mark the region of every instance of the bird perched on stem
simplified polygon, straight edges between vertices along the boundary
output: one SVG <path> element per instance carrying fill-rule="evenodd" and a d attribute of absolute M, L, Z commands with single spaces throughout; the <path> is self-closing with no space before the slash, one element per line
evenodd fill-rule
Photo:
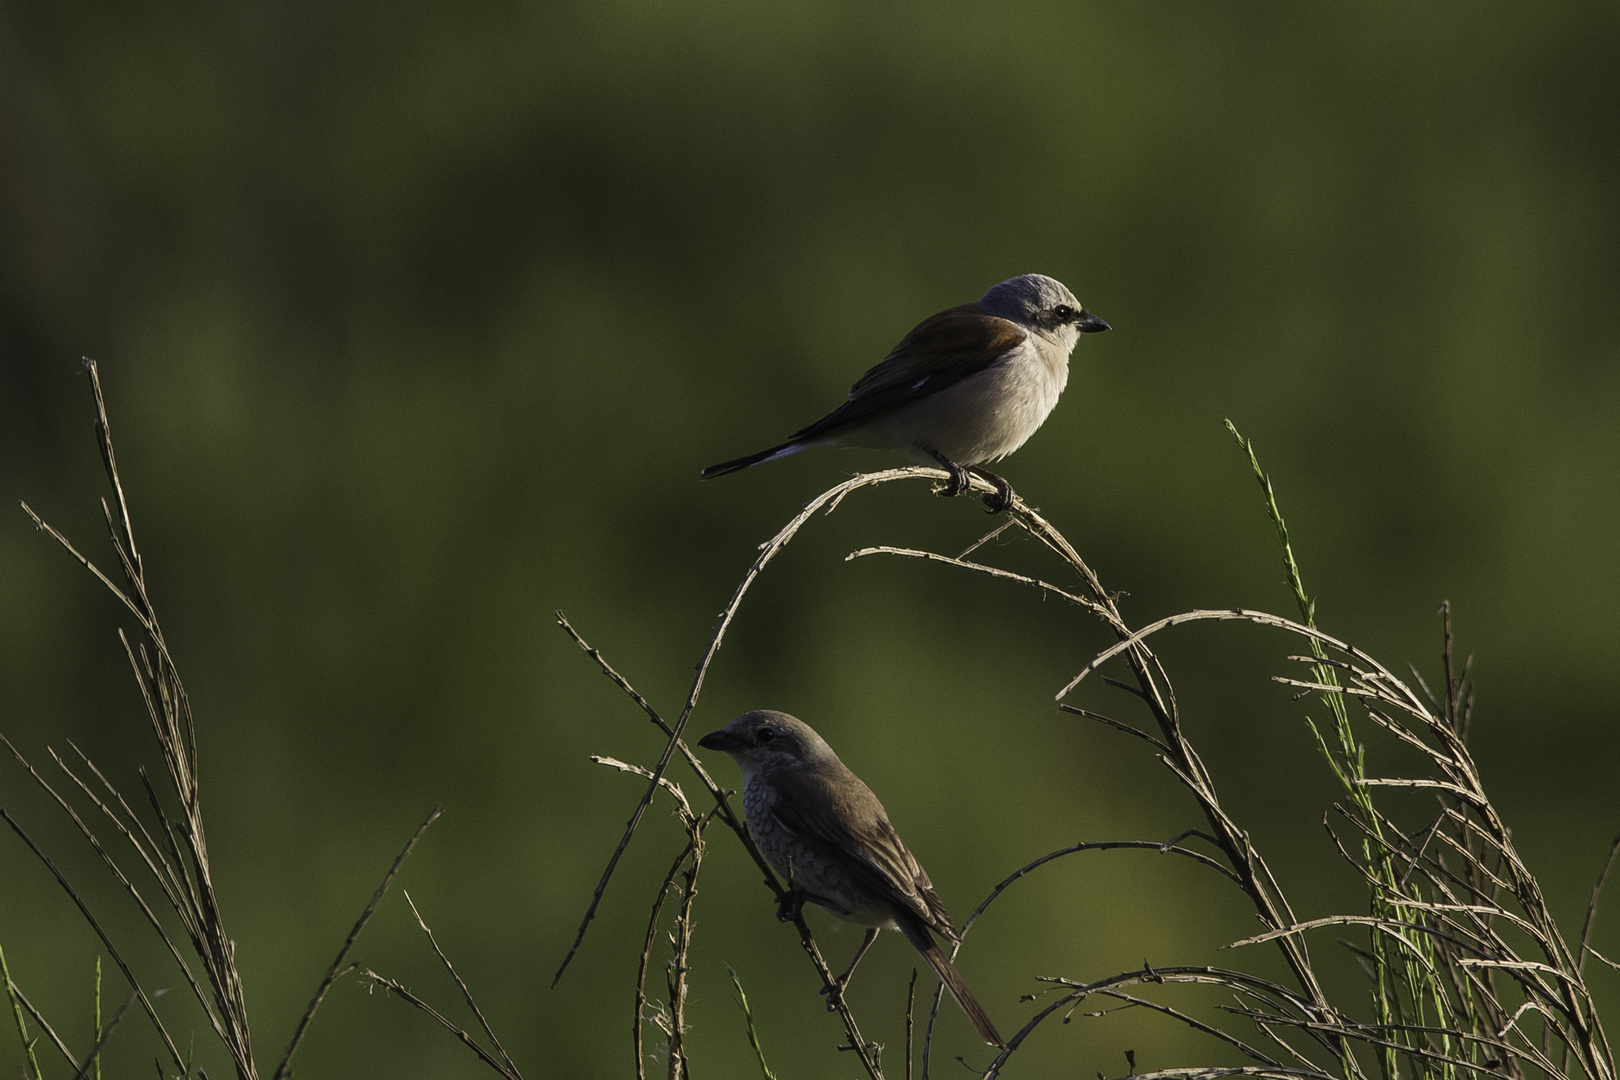
<path fill-rule="evenodd" d="M 898 928 L 930 965 L 984 1040 L 1000 1048 L 1007 1045 L 932 934 L 937 933 L 954 943 L 961 940 L 925 872 L 896 833 L 878 799 L 808 724 L 784 712 L 764 710 L 745 713 L 699 741 L 700 747 L 728 752 L 741 767 L 745 782 L 743 799 L 748 827 L 760 852 L 787 880 L 793 902 L 780 909 L 777 917 L 791 920 L 804 900 L 818 904 L 839 918 L 867 928 L 866 935 L 848 969 L 827 989 L 831 999 L 843 993 L 858 963 L 883 927 Z"/>
<path fill-rule="evenodd" d="M 991 513 L 1003 512 L 1011 503 L 1014 491 L 1005 479 L 977 466 L 1007 456 L 1026 442 L 1050 414 L 1067 382 L 1069 357 L 1081 334 L 1109 330 L 1109 324 L 1085 308 L 1062 283 L 1041 274 L 1026 274 L 992 286 L 978 302 L 946 309 L 919 324 L 880 362 L 856 381 L 843 404 L 774 447 L 702 470 L 705 480 L 816 447 L 845 446 L 902 450 L 926 464 L 938 463 L 952 475 L 939 492 L 951 497 L 969 490 L 969 472 L 997 488 L 985 501 Z"/>

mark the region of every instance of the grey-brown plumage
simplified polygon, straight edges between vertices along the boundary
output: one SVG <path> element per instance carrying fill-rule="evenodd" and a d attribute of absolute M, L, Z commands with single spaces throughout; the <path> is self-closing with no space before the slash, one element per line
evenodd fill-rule
<path fill-rule="evenodd" d="M 1107 330 L 1110 324 L 1085 309 L 1063 284 L 1045 275 L 1027 274 L 996 284 L 977 302 L 944 310 L 914 327 L 884 359 L 855 382 L 845 402 L 777 446 L 703 469 L 702 477 L 707 480 L 811 448 L 845 446 L 900 450 L 921 463 L 942 465 L 952 476 L 943 493 L 954 496 L 968 490 L 968 472 L 981 476 L 998 489 L 987 501 L 992 511 L 1004 510 L 1014 497 L 1007 480 L 977 466 L 1014 452 L 1037 430 L 1052 411 L 1067 382 L 1070 354 L 1082 334 Z"/>
<path fill-rule="evenodd" d="M 849 968 L 830 990 L 839 993 L 881 928 L 898 928 L 931 966 L 983 1038 L 994 1046 L 1006 1046 L 992 1022 L 934 938 L 936 932 L 952 942 L 961 941 L 928 876 L 892 827 L 879 800 L 809 725 L 786 713 L 764 710 L 740 714 L 723 729 L 702 737 L 699 746 L 729 753 L 743 770 L 745 783 L 743 799 L 749 830 L 763 855 L 804 899 L 824 907 L 837 917 L 867 928 L 867 935 Z"/>

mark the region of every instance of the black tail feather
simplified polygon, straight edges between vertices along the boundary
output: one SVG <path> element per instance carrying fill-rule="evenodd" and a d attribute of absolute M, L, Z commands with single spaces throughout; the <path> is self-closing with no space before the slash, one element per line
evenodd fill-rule
<path fill-rule="evenodd" d="M 803 447 L 791 441 L 740 458 L 724 462 L 704 468 L 701 473 L 701 479 L 706 480 L 729 474 L 772 459 L 777 456 L 795 452 Z"/>

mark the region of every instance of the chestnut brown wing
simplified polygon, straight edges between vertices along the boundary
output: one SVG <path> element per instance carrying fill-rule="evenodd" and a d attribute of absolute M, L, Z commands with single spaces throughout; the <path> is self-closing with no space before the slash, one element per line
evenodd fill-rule
<path fill-rule="evenodd" d="M 904 404 L 945 389 L 988 368 L 1027 341 L 1027 332 L 1012 322 L 986 313 L 974 303 L 948 309 L 927 319 L 910 331 L 885 359 L 867 371 L 854 384 L 845 403 L 793 435 L 789 442 L 817 437 L 843 427 L 854 426 Z"/>

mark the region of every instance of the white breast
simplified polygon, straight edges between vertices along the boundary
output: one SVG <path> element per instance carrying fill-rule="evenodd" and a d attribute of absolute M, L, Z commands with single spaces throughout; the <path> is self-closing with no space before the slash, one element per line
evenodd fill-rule
<path fill-rule="evenodd" d="M 1054 408 L 1067 382 L 1069 349 L 1032 335 L 1026 342 L 986 370 L 898 410 L 885 426 L 897 446 L 910 441 L 938 451 L 959 464 L 972 465 L 999 459 L 1019 448 L 1041 425 Z"/>

